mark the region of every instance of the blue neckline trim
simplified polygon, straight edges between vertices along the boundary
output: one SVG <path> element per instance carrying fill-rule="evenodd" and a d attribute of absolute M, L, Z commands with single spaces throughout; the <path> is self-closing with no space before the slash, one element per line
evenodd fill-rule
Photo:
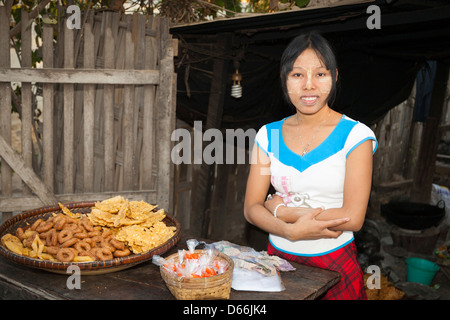
<path fill-rule="evenodd" d="M 288 148 L 283 139 L 282 128 L 283 123 L 287 118 L 271 123 L 267 125 L 268 142 L 268 151 L 273 153 L 276 158 L 285 165 L 293 167 L 302 173 L 311 166 L 324 160 L 342 150 L 347 139 L 349 133 L 358 122 L 349 120 L 343 115 L 337 125 L 325 140 L 315 148 L 303 156 L 299 155 Z"/>

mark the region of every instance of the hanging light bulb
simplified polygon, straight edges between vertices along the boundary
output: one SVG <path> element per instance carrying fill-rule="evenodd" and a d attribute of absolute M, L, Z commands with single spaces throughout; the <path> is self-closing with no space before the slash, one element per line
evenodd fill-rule
<path fill-rule="evenodd" d="M 242 79 L 242 75 L 240 74 L 238 69 L 237 68 L 235 74 L 232 75 L 232 79 L 233 83 L 231 87 L 231 96 L 235 98 L 241 98 L 242 96 L 242 87 L 240 83 Z"/>

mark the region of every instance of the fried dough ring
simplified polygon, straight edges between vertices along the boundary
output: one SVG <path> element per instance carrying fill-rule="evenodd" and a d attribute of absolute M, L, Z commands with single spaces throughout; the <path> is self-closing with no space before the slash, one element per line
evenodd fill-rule
<path fill-rule="evenodd" d="M 75 256 L 77 256 L 79 252 L 78 251 L 78 250 L 73 247 L 71 247 L 67 248 L 73 251 L 71 252 L 73 252 Z"/>
<path fill-rule="evenodd" d="M 74 237 L 79 239 L 83 239 L 88 238 L 88 233 L 84 232 L 77 232 L 79 233 L 74 233 Z"/>
<path fill-rule="evenodd" d="M 56 216 L 54 220 L 54 228 L 58 231 L 62 230 L 67 221 L 67 219 L 63 216 Z"/>
<path fill-rule="evenodd" d="M 58 235 L 58 240 L 61 244 L 72 238 L 73 238 L 73 232 L 71 230 L 67 229 L 63 229 Z"/>
<path fill-rule="evenodd" d="M 56 246 L 58 242 L 58 235 L 55 229 L 53 228 L 46 232 L 41 234 L 41 236 L 45 237 L 47 247 L 48 246 Z"/>
<path fill-rule="evenodd" d="M 125 244 L 122 242 L 115 239 L 111 239 L 110 241 L 111 245 L 113 245 L 116 249 L 120 250 L 124 250 L 125 248 Z"/>
<path fill-rule="evenodd" d="M 112 236 L 112 231 L 108 229 L 104 229 L 101 235 L 103 238 L 107 239 Z"/>
<path fill-rule="evenodd" d="M 69 239 L 64 242 L 63 242 L 61 246 L 64 248 L 66 248 L 70 247 L 74 245 L 78 242 L 79 242 L 79 239 L 73 237 Z"/>
<path fill-rule="evenodd" d="M 100 248 L 105 247 L 105 241 L 103 237 L 99 236 L 97 236 L 90 238 L 91 240 L 91 246 L 94 248 Z"/>
<path fill-rule="evenodd" d="M 92 249 L 91 245 L 85 241 L 82 240 L 75 244 L 75 249 L 76 249 L 80 252 L 86 252 Z"/>
<path fill-rule="evenodd" d="M 128 248 L 123 249 L 125 250 L 115 250 L 113 254 L 116 257 L 124 257 L 130 255 L 131 252 L 130 251 Z"/>
<path fill-rule="evenodd" d="M 52 255 L 57 255 L 58 251 L 62 248 L 60 248 L 56 246 L 47 246 L 46 248 L 46 252 Z"/>
<path fill-rule="evenodd" d="M 75 256 L 75 253 L 69 248 L 61 248 L 57 253 L 56 258 L 57 256 L 57 259 L 63 262 L 69 262 L 73 260 Z"/>
<path fill-rule="evenodd" d="M 93 238 L 101 236 L 101 232 L 99 231 L 91 231 L 93 232 L 88 232 L 88 236 L 91 238 Z"/>
<path fill-rule="evenodd" d="M 30 230 L 31 230 L 35 231 L 36 229 L 43 221 L 42 219 L 39 219 L 35 221 L 30 228 Z"/>
<path fill-rule="evenodd" d="M 111 253 L 114 253 L 116 250 L 116 248 L 109 242 L 105 240 L 103 243 L 103 247 L 107 248 L 110 252 L 111 250 Z"/>
<path fill-rule="evenodd" d="M 80 221 L 81 225 L 87 230 L 85 231 L 91 232 L 95 231 L 94 227 L 91 221 L 87 218 L 86 217 L 82 217 Z"/>
<path fill-rule="evenodd" d="M 24 240 L 24 230 L 20 227 L 18 228 L 17 228 L 15 233 L 18 238 L 22 241 Z"/>
<path fill-rule="evenodd" d="M 51 221 L 47 221 L 40 223 L 38 227 L 36 229 L 37 232 L 41 233 L 49 231 L 53 226 L 55 224 Z"/>
<path fill-rule="evenodd" d="M 78 225 L 76 223 L 70 222 L 66 222 L 63 227 L 62 230 L 69 230 L 74 231 L 78 229 Z"/>
<path fill-rule="evenodd" d="M 107 248 L 101 247 L 103 248 L 95 248 L 93 249 L 93 253 L 95 253 L 96 257 L 101 260 L 108 260 L 113 259 L 113 254 Z"/>

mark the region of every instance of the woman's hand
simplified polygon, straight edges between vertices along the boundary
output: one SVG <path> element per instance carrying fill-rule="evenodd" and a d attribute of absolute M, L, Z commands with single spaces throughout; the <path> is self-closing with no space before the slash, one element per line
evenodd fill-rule
<path fill-rule="evenodd" d="M 289 223 L 293 223 L 297 221 L 302 215 L 309 213 L 316 212 L 316 209 L 311 208 L 299 207 L 294 207 L 280 206 L 277 210 L 277 218 L 285 222 Z M 265 208 L 273 214 L 276 206 L 279 204 L 284 203 L 282 197 L 273 194 L 271 199 L 267 199 L 264 203 Z"/>
<path fill-rule="evenodd" d="M 287 225 L 286 234 L 286 238 L 291 241 L 302 240 L 311 240 L 323 238 L 335 238 L 339 236 L 343 231 L 334 231 L 329 229 L 348 222 L 351 218 L 342 218 L 331 220 L 316 220 L 316 218 L 323 210 L 322 208 L 318 208 L 302 215 L 293 223 Z"/>
<path fill-rule="evenodd" d="M 310 240 L 324 238 L 336 238 L 343 232 L 329 229 L 335 227 L 350 221 L 350 218 L 341 218 L 330 220 L 317 220 L 316 217 L 325 210 L 322 208 L 315 208 L 293 207 L 282 206 L 277 209 L 277 218 L 287 223 L 286 230 L 286 238 L 292 241 L 301 240 Z M 275 208 L 279 203 L 284 203 L 282 197 L 274 194 L 271 199 L 267 199 L 264 203 L 265 208 L 273 214 Z"/>

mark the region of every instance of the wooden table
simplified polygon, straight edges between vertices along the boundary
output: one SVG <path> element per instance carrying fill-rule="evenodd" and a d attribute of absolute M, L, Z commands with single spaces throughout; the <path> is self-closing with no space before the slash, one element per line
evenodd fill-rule
<path fill-rule="evenodd" d="M 173 300 L 173 296 L 167 288 L 159 272 L 159 268 L 150 261 L 145 262 L 130 268 L 117 272 L 98 275 L 81 275 L 81 289 L 68 289 L 67 284 L 70 275 L 58 274 L 21 265 L 0 256 L 0 299 L 11 299 L 84 300 Z M 339 273 L 327 270 L 291 263 L 297 270 L 288 272 L 281 272 L 281 279 L 286 289 L 281 292 L 248 292 L 231 290 L 230 300 L 310 300 L 315 299 L 341 280 Z M 186 248 L 183 236 L 176 246 L 162 256 L 164 257 L 182 248 Z"/>

